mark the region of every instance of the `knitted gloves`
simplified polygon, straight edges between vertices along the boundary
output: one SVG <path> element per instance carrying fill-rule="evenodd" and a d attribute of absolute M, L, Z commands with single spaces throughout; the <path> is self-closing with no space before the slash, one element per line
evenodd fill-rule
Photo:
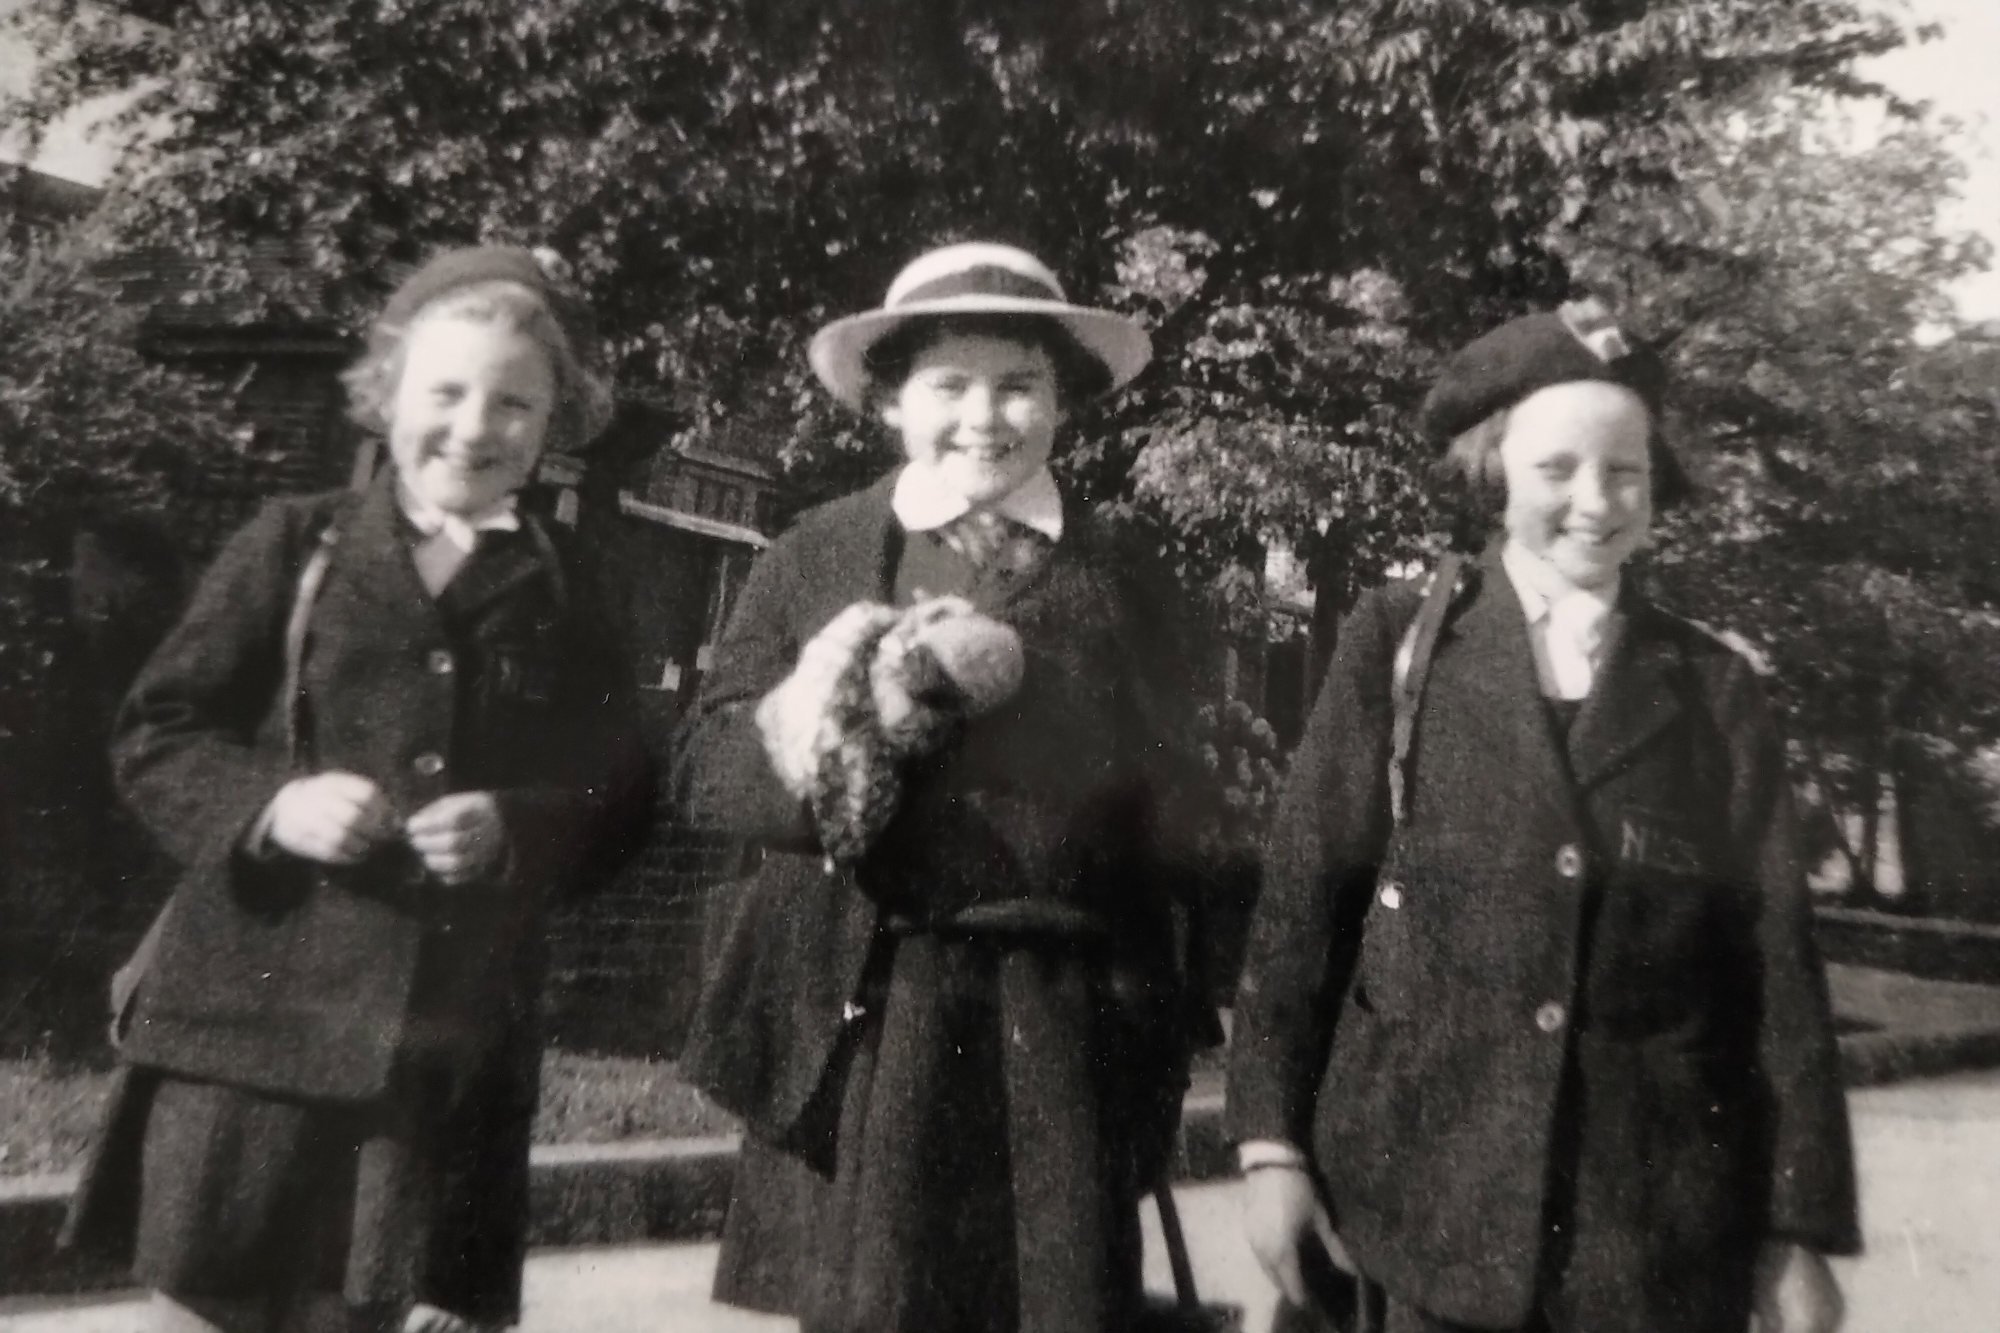
<path fill-rule="evenodd" d="M 829 861 L 848 864 L 859 859 L 890 822 L 901 799 L 903 761 L 940 750 L 963 722 L 998 708 L 1020 689 L 1025 663 L 1020 639 L 1011 628 L 978 612 L 962 598 L 949 597 L 924 600 L 902 611 L 877 603 L 857 603 L 846 608 L 804 646 L 796 669 L 761 701 L 755 717 L 772 768 L 789 793 L 808 804 Z"/>

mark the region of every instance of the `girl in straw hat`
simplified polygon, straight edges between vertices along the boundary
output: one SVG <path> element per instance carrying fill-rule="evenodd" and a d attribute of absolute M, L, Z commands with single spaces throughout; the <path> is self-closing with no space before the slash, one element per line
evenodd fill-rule
<path fill-rule="evenodd" d="M 1174 917 L 1156 849 L 1154 757 L 1162 737 L 1151 670 L 1172 660 L 1101 523 L 1063 500 L 1047 466 L 1058 430 L 1078 403 L 1127 382 L 1149 359 L 1148 335 L 1122 316 L 1072 304 L 1044 265 L 1013 247 L 964 243 L 924 254 L 897 277 L 882 308 L 831 323 L 811 343 L 811 367 L 833 395 L 899 434 L 906 462 L 875 485 L 805 514 L 754 568 L 690 718 L 679 784 L 693 821 L 748 840 L 758 851 L 754 875 L 731 890 L 682 1067 L 749 1127 L 716 1282 L 720 1300 L 798 1314 L 807 1333 L 981 1330 L 1094 1333 L 1130 1323 L 1140 1296 L 1136 1202 L 1161 1169 L 1184 1077 Z"/>

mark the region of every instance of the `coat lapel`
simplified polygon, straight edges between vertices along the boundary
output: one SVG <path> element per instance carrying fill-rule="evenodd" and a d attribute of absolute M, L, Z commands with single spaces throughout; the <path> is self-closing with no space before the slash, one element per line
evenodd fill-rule
<path fill-rule="evenodd" d="M 487 605 L 545 572 L 544 538 L 528 530 L 527 525 L 540 520 L 524 514 L 520 531 L 511 533 L 497 532 L 483 534 L 474 553 L 438 595 L 437 601 L 456 615 L 472 618 Z M 545 570 L 550 579 L 561 580 L 561 570 Z"/>
<path fill-rule="evenodd" d="M 1682 658 L 1675 640 L 1660 632 L 1659 615 L 1630 588 L 1629 584 L 1607 625 L 1607 643 L 1604 661 L 1568 738 L 1570 765 L 1579 791 L 1585 791 L 1617 770 L 1634 753 L 1666 729 L 1682 713 L 1683 701 L 1677 679 Z"/>
<path fill-rule="evenodd" d="M 396 502 L 393 469 L 384 469 L 364 495 L 347 531 L 341 532 L 333 563 L 334 573 L 356 601 L 403 619 L 411 617 L 434 619 L 438 613 L 416 570 L 411 551 L 411 531 Z"/>
<path fill-rule="evenodd" d="M 902 549 L 903 533 L 891 503 L 897 472 L 891 472 L 872 486 L 852 496 L 847 510 L 828 528 L 825 545 L 812 573 L 815 605 L 812 609 L 815 630 L 855 601 L 892 601 L 895 569 Z"/>
<path fill-rule="evenodd" d="M 1426 727 L 1445 714 L 1432 701 L 1452 700 L 1449 715 L 1465 734 L 1464 754 L 1501 757 L 1519 790 L 1538 792 L 1566 813 L 1574 812 L 1573 785 L 1544 706 L 1521 604 L 1509 578 L 1495 557 L 1483 561 L 1480 589 L 1468 609 L 1448 627 L 1440 644 L 1417 730 L 1417 746 L 1422 749 Z"/>

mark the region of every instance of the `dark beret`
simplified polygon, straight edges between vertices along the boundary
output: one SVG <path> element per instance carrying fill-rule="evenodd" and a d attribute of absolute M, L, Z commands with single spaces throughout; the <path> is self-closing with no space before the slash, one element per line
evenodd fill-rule
<path fill-rule="evenodd" d="M 391 295 L 379 322 L 387 328 L 404 328 L 426 306 L 458 289 L 500 280 L 517 284 L 540 296 L 560 322 L 576 356 L 587 357 L 594 331 L 587 307 L 568 290 L 562 261 L 551 252 L 539 252 L 522 247 L 492 245 L 455 248 L 439 252 L 407 276 Z"/>
<path fill-rule="evenodd" d="M 1449 358 L 1419 411 L 1418 424 L 1425 435 L 1442 446 L 1498 411 L 1508 408 L 1543 388 L 1574 381 L 1601 381 L 1622 385 L 1636 392 L 1656 418 L 1660 413 L 1665 384 L 1665 367 L 1656 351 L 1621 332 L 1599 301 L 1587 300 L 1517 318 L 1485 334 Z"/>

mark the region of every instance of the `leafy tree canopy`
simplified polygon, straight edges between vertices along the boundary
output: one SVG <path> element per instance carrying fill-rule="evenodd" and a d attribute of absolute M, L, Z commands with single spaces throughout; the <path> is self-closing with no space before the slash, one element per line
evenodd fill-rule
<path fill-rule="evenodd" d="M 0 241 L 0 528 L 7 551 L 44 554 L 45 539 L 63 540 L 79 515 L 154 510 L 175 480 L 205 457 L 233 452 L 238 445 L 226 390 L 139 354 L 135 338 L 138 317 L 93 275 L 89 259 L 95 248 L 78 236 Z"/>
<path fill-rule="evenodd" d="M 239 260 L 254 239 L 288 238 L 303 257 L 300 285 L 270 300 L 326 305 L 350 323 L 377 301 L 388 268 L 437 243 L 480 237 L 550 243 L 572 259 L 600 308 L 627 387 L 670 394 L 694 435 L 782 453 L 807 488 L 833 488 L 882 463 L 880 431 L 841 417 L 804 377 L 801 342 L 826 317 L 876 302 L 894 268 L 925 245 L 977 235 L 1014 239 L 1049 257 L 1081 296 L 1144 314 L 1157 330 L 1160 359 L 1138 389 L 1082 428 L 1069 464 L 1077 484 L 1155 521 L 1198 574 L 1250 562 L 1264 540 L 1297 547 L 1336 607 L 1412 547 L 1422 523 L 1403 420 L 1433 350 L 1570 286 L 1554 237 L 1624 199 L 1679 181 L 1703 141 L 1686 110 L 1781 75 L 1803 87 L 1846 90 L 1852 58 L 1894 44 L 1894 30 L 1855 0 L 1590 0 L 1534 4 L 1465 0 L 1016 0 L 984 6 L 927 0 L 549 0 L 530 6 L 475 0 L 262 0 L 147 5 L 144 25 L 68 0 L 30 0 L 20 21 L 45 56 L 38 85 L 0 114 L 31 128 L 101 91 L 142 87 L 127 116 L 148 135 L 128 167 L 118 223 L 126 239 L 213 259 L 217 282 L 246 282 Z"/>
<path fill-rule="evenodd" d="M 28 0 L 18 20 L 43 57 L 37 84 L 0 114 L 30 130 L 104 91 L 140 88 L 126 119 L 145 133 L 113 198 L 120 239 L 207 260 L 212 282 L 243 288 L 251 245 L 287 240 L 301 258 L 293 283 L 248 293 L 275 309 L 322 309 L 351 327 L 377 304 L 392 270 L 434 245 L 483 238 L 552 245 L 570 258 L 597 306 L 625 387 L 668 402 L 693 442 L 782 457 L 807 494 L 846 486 L 886 462 L 884 432 L 842 415 L 806 376 L 802 343 L 824 319 L 875 303 L 899 264 L 927 245 L 978 236 L 1018 241 L 1050 259 L 1080 297 L 1140 314 L 1154 329 L 1159 359 L 1133 390 L 1080 421 L 1065 464 L 1074 485 L 1150 526 L 1197 582 L 1244 589 L 1271 542 L 1298 553 L 1329 616 L 1432 538 L 1410 412 L 1438 352 L 1519 311 L 1591 289 L 1612 296 L 1640 332 L 1668 340 L 1683 393 L 1678 422 L 1716 501 L 1669 526 L 1657 563 L 1678 596 L 1771 648 L 1808 732 L 1846 754 L 1887 719 L 1972 746 L 2000 725 L 1985 625 L 1996 591 L 1978 542 L 1994 523 L 1993 402 L 1913 352 L 1911 329 L 1943 315 L 1942 284 L 1985 256 L 1934 225 L 1954 176 L 1937 134 L 1906 106 L 1874 147 L 1829 143 L 1812 131 L 1830 100 L 1870 93 L 1851 65 L 1901 38 L 1864 0 L 1003 0 L 978 6 L 947 0 L 544 0 L 531 6 L 479 0 L 149 0 L 143 25 L 70 0 Z"/>
<path fill-rule="evenodd" d="M 1781 85 L 1715 108 L 1678 191 L 1642 193 L 1602 211 L 1572 239 L 1577 280 L 1618 297 L 1633 321 L 1669 347 L 1676 377 L 1677 432 L 1707 485 L 1706 502 L 1667 525 L 1658 564 L 1673 601 L 1749 636 L 1769 650 L 1812 772 L 1830 799 L 1873 816 L 1878 782 L 1898 737 L 1972 756 L 2000 736 L 2000 606 L 1988 548 L 2000 514 L 2000 355 L 1970 339 L 1923 350 L 1912 337 L 1920 326 L 1950 321 L 1945 286 L 1989 259 L 1983 242 L 1941 233 L 1935 223 L 1960 174 L 1942 131 L 1919 120 L 1893 121 L 1872 141 L 1857 141 L 1807 95 Z"/>

